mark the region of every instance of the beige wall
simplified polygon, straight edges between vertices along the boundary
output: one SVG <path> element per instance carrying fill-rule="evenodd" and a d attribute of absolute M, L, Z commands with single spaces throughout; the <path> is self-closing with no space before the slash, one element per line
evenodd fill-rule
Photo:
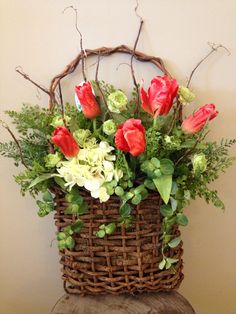
<path fill-rule="evenodd" d="M 123 43 L 132 45 L 136 36 L 138 22 L 133 12 L 135 1 L 127 0 L 82 0 L 78 1 L 52 0 L 0 0 L 1 45 L 0 50 L 0 63 L 1 75 L 0 96 L 1 112 L 7 108 L 18 109 L 23 101 L 45 105 L 48 99 L 43 95 L 39 96 L 36 89 L 14 72 L 15 66 L 20 65 L 37 81 L 47 86 L 51 77 L 76 55 L 79 50 L 78 36 L 73 27 L 74 21 L 72 12 L 60 14 L 66 6 L 77 3 L 79 7 L 79 24 L 84 36 L 84 45 L 89 48 L 105 45 L 112 46 Z M 221 113 L 213 123 L 210 138 L 235 137 L 236 95 L 235 85 L 236 55 L 235 31 L 236 27 L 236 0 L 140 0 L 140 13 L 146 20 L 139 45 L 139 49 L 151 54 L 158 55 L 165 59 L 172 73 L 183 83 L 198 60 L 208 51 L 207 42 L 214 41 L 226 45 L 231 51 L 230 58 L 223 50 L 213 56 L 198 72 L 193 81 L 192 86 L 197 95 L 197 105 L 214 102 Z M 51 241 L 56 237 L 52 216 L 40 220 L 36 214 L 37 209 L 30 197 L 22 198 L 12 176 L 16 170 L 11 161 L 0 158 L 0 208 L 1 212 L 0 231 L 0 314 L 40 314 L 49 313 L 52 306 L 63 293 L 60 277 L 56 242 L 50 247 Z M 199 314 L 236 314 L 236 308 L 236 236 L 235 185 L 236 166 L 234 166 L 213 185 L 218 188 L 227 208 L 225 214 L 200 200 L 193 202 L 187 210 L 191 222 L 183 232 L 185 251 L 185 279 L 180 290 L 183 295 L 189 299 Z M 102 65 L 100 76 L 127 90 L 131 81 L 128 67 L 124 66 L 117 71 L 110 61 L 104 69 Z M 63 83 L 67 100 L 73 100 L 73 84 L 80 81 L 80 76 L 72 75 L 73 81 Z M 151 78 L 155 72 L 153 67 L 146 68 L 138 66 L 137 77 Z M 9 139 L 7 133 L 1 129 L 0 134 L 1 140 Z M 117 63 L 127 61 L 126 57 L 112 59 Z M 236 148 L 231 152 L 236 153 Z"/>

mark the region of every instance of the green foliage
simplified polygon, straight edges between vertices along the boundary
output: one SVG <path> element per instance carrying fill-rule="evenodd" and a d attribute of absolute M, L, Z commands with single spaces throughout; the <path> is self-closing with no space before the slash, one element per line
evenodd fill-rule
<path fill-rule="evenodd" d="M 43 201 L 37 200 L 36 202 L 39 208 L 38 215 L 39 217 L 43 217 L 47 215 L 54 210 L 54 202 L 53 198 L 54 198 L 52 194 L 48 191 L 46 191 L 43 195 Z"/>
<path fill-rule="evenodd" d="M 73 249 L 76 243 L 75 242 L 74 238 L 72 237 L 74 233 L 79 233 L 83 226 L 83 222 L 79 219 L 77 219 L 73 224 L 68 226 L 63 229 L 63 231 L 59 232 L 57 236 L 59 250 L 72 249 Z"/>
<path fill-rule="evenodd" d="M 111 223 L 107 224 L 103 224 L 99 226 L 99 230 L 96 232 L 96 236 L 100 238 L 104 238 L 106 235 L 110 235 L 114 233 L 116 229 L 116 224 L 114 223 Z"/>

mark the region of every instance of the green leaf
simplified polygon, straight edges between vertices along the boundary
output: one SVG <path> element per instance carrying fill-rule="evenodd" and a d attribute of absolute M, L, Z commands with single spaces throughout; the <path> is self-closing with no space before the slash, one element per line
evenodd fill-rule
<path fill-rule="evenodd" d="M 134 194 L 136 195 L 142 193 L 145 188 L 146 187 L 142 184 L 143 185 L 140 185 L 134 189 Z"/>
<path fill-rule="evenodd" d="M 142 200 L 142 196 L 139 194 L 136 195 L 132 198 L 131 203 L 134 205 L 138 205 Z"/>
<path fill-rule="evenodd" d="M 173 210 L 170 205 L 163 205 L 160 207 L 160 211 L 162 215 L 162 216 L 167 217 L 171 217 L 173 214 Z"/>
<path fill-rule="evenodd" d="M 66 247 L 66 242 L 63 238 L 63 240 L 59 240 L 58 242 L 58 246 L 59 250 L 64 250 Z"/>
<path fill-rule="evenodd" d="M 72 225 L 71 226 L 71 230 L 76 233 L 79 233 L 81 229 L 83 226 L 83 221 L 79 219 L 77 219 L 75 223 Z"/>
<path fill-rule="evenodd" d="M 124 189 L 122 187 L 118 186 L 115 188 L 115 193 L 117 196 L 121 196 L 124 195 Z"/>
<path fill-rule="evenodd" d="M 54 177 L 54 180 L 56 183 L 57 184 L 64 190 L 66 190 L 65 184 L 66 182 L 60 177 Z"/>
<path fill-rule="evenodd" d="M 169 261 L 169 263 L 173 264 L 178 262 L 179 260 L 180 259 L 171 258 L 167 258 L 165 259 Z"/>
<path fill-rule="evenodd" d="M 50 202 L 48 203 L 53 202 L 53 195 L 48 191 L 46 191 L 43 195 L 43 200 L 46 202 Z"/>
<path fill-rule="evenodd" d="M 172 182 L 171 195 L 175 195 L 178 189 L 178 186 L 176 182 L 174 181 Z"/>
<path fill-rule="evenodd" d="M 172 265 L 168 258 L 166 258 L 166 260 L 165 269 L 169 269 Z"/>
<path fill-rule="evenodd" d="M 172 185 L 172 176 L 170 175 L 163 175 L 157 178 L 153 179 L 153 181 L 156 187 L 162 198 L 166 205 L 168 203 L 170 196 L 171 189 Z"/>
<path fill-rule="evenodd" d="M 75 244 L 75 243 L 74 239 L 70 236 L 68 237 L 67 237 L 65 241 L 66 247 L 70 249 L 74 248 Z"/>
<path fill-rule="evenodd" d="M 188 220 L 187 216 L 181 213 L 178 213 L 177 216 L 177 222 L 179 225 L 186 226 L 188 224 Z"/>
<path fill-rule="evenodd" d="M 59 177 L 61 175 L 57 174 L 46 173 L 44 174 L 43 174 L 38 177 L 32 181 L 28 188 L 29 189 L 30 189 L 40 183 L 51 178 L 55 177 Z"/>
<path fill-rule="evenodd" d="M 64 240 L 66 238 L 66 234 L 63 232 L 59 232 L 57 236 L 57 239 L 60 240 Z"/>
<path fill-rule="evenodd" d="M 160 169 L 162 174 L 165 175 L 172 175 L 174 172 L 174 164 L 171 160 L 167 159 L 162 159 L 160 162 Z"/>
<path fill-rule="evenodd" d="M 111 223 L 105 226 L 105 230 L 106 234 L 110 235 L 114 232 L 116 228 L 116 224 L 115 223 Z"/>
<path fill-rule="evenodd" d="M 65 209 L 65 213 L 68 214 L 76 214 L 78 213 L 79 205 L 75 204 L 69 204 L 69 206 Z"/>
<path fill-rule="evenodd" d="M 162 270 L 163 270 L 166 264 L 166 260 L 164 258 L 159 264 L 159 269 Z"/>
<path fill-rule="evenodd" d="M 156 159 L 158 158 L 153 157 L 151 160 L 151 162 L 154 166 L 155 168 L 159 168 L 160 166 L 160 160 Z"/>
<path fill-rule="evenodd" d="M 177 238 L 172 239 L 168 244 L 169 247 L 174 248 L 178 246 L 181 241 L 181 238 L 179 237 L 175 237 Z"/>
<path fill-rule="evenodd" d="M 174 212 L 177 208 L 178 202 L 178 201 L 172 197 L 170 197 L 170 200 L 171 206 Z"/>
<path fill-rule="evenodd" d="M 152 180 L 148 179 L 147 178 L 144 182 L 144 184 L 147 188 L 151 190 L 155 190 L 155 186 Z"/>
<path fill-rule="evenodd" d="M 80 214 L 81 215 L 86 213 L 87 211 L 88 213 L 88 206 L 87 202 L 84 201 L 79 207 L 78 210 L 78 214 Z"/>
<path fill-rule="evenodd" d="M 124 204 L 121 208 L 120 206 L 119 212 L 121 217 L 124 218 L 129 216 L 131 212 L 132 209 L 130 205 L 126 203 L 127 204 Z"/>
<path fill-rule="evenodd" d="M 106 233 L 105 230 L 102 229 L 98 231 L 97 230 L 96 235 L 97 237 L 102 238 L 104 237 Z"/>

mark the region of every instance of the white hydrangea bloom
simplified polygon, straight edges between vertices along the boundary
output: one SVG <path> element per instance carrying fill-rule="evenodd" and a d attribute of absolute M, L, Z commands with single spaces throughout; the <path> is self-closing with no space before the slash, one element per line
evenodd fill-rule
<path fill-rule="evenodd" d="M 115 149 L 103 140 L 99 144 L 95 144 L 90 147 L 82 148 L 79 152 L 77 156 L 67 161 L 61 163 L 61 167 L 57 169 L 59 173 L 64 179 L 67 183 L 65 184 L 71 189 L 74 185 L 78 185 L 80 187 L 84 187 L 91 192 L 91 196 L 95 198 L 99 198 L 100 202 L 106 202 L 109 198 L 106 188 L 103 184 L 109 182 L 111 182 L 114 178 L 117 182 L 123 175 L 122 171 L 114 168 L 114 163 L 116 156 L 110 153 Z"/>

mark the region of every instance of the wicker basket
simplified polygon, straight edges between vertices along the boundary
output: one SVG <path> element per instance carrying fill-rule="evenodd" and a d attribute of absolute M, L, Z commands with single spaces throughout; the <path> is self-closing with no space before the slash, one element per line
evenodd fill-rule
<path fill-rule="evenodd" d="M 166 291 L 178 288 L 183 278 L 182 270 L 183 264 L 181 259 L 182 253 L 182 241 L 177 248 L 168 250 L 168 257 L 178 258 L 179 262 L 175 266 L 175 272 L 171 269 L 165 270 L 160 270 L 159 266 L 162 256 L 160 251 L 161 243 L 160 237 L 161 227 L 161 221 L 159 209 L 160 205 L 160 196 L 156 193 L 150 194 L 148 198 L 135 207 L 132 212 L 133 216 L 133 223 L 131 227 L 127 229 L 123 226 L 117 229 L 117 231 L 113 234 L 101 239 L 96 237 L 95 233 L 101 224 L 117 221 L 119 216 L 120 199 L 114 195 L 105 203 L 101 203 L 93 198 L 86 192 L 82 190 L 81 194 L 87 202 L 89 206 L 89 213 L 79 217 L 84 221 L 84 226 L 79 234 L 73 236 L 76 244 L 73 250 L 66 250 L 61 252 L 62 276 L 66 292 L 77 294 L 95 294 L 110 293 L 114 294 L 143 292 L 146 291 Z M 56 225 L 59 231 L 76 220 L 76 216 L 66 215 L 64 211 L 67 205 L 63 192 L 57 191 L 56 195 L 57 211 L 55 215 Z M 173 232 L 177 237 L 180 233 L 176 225 Z"/>
<path fill-rule="evenodd" d="M 161 202 L 159 194 L 149 194 L 148 198 L 132 209 L 133 225 L 128 230 L 124 226 L 117 229 L 115 233 L 104 238 L 97 238 L 95 234 L 101 224 L 119 221 L 120 198 L 113 196 L 105 203 L 101 203 L 92 197 L 84 190 L 80 192 L 89 205 L 89 213 L 79 217 L 85 222 L 80 234 L 73 235 L 76 244 L 73 250 L 66 250 L 60 252 L 65 292 L 84 295 L 89 294 L 95 294 L 110 293 L 114 294 L 150 291 L 166 291 L 178 288 L 183 278 L 182 270 L 183 264 L 181 257 L 183 252 L 182 247 L 182 241 L 175 249 L 171 249 L 164 255 L 179 259 L 174 272 L 172 269 L 164 270 L 159 270 L 159 264 L 162 259 L 161 249 L 161 218 L 159 209 Z M 164 74 L 170 76 L 161 58 L 147 55 L 123 45 L 112 48 L 102 47 L 95 49 L 87 49 L 81 53 L 66 66 L 63 71 L 53 78 L 49 90 L 49 107 L 51 111 L 57 102 L 56 89 L 61 95 L 61 80 L 75 71 L 84 56 L 88 57 L 97 56 L 107 56 L 117 53 L 129 54 L 139 61 L 153 64 Z M 55 220 L 59 233 L 65 227 L 76 221 L 76 216 L 65 214 L 66 202 L 62 191 L 56 188 L 56 209 Z M 179 236 L 180 233 L 177 226 L 173 227 L 172 235 Z M 63 110 L 62 97 L 60 97 L 62 109 Z"/>

